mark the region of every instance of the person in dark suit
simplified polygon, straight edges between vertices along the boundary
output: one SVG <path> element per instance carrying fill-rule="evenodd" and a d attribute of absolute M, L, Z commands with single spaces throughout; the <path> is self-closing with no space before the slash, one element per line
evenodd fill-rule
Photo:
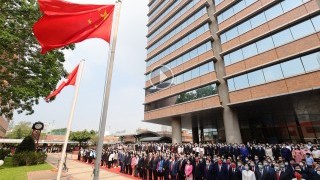
<path fill-rule="evenodd" d="M 304 163 L 306 162 L 300 162 L 299 165 L 301 169 L 302 178 L 307 179 L 311 178 L 310 177 L 310 168 Z"/>
<path fill-rule="evenodd" d="M 258 168 L 255 173 L 256 179 L 257 180 L 269 180 L 269 172 L 265 169 L 264 168 L 264 167 L 260 161 L 258 164 Z"/>
<path fill-rule="evenodd" d="M 151 153 L 149 155 L 149 159 L 147 167 L 148 171 L 148 176 L 149 180 L 152 180 L 153 168 L 152 170 L 153 166 L 153 163 L 154 159 Z"/>
<path fill-rule="evenodd" d="M 291 153 L 290 149 L 289 149 L 285 147 L 287 146 L 283 145 L 280 151 L 282 159 L 285 159 L 283 160 L 289 162 L 290 161 L 292 157 L 292 153 Z"/>
<path fill-rule="evenodd" d="M 228 175 L 228 179 L 231 180 L 241 180 L 242 178 L 242 173 L 237 167 L 236 169 L 236 165 L 233 161 L 233 163 L 231 163 L 231 168 L 229 170 Z"/>
<path fill-rule="evenodd" d="M 158 158 L 157 154 L 155 154 L 152 162 L 152 168 L 153 178 L 156 179 L 158 178 L 157 167 L 159 158 Z"/>
<path fill-rule="evenodd" d="M 291 180 L 290 177 L 289 179 L 285 171 L 285 167 L 282 163 L 282 165 L 276 164 L 274 166 L 275 173 L 275 177 L 273 177 L 277 180 Z"/>
<path fill-rule="evenodd" d="M 146 155 L 144 155 L 144 160 L 142 168 L 143 174 L 143 178 L 141 179 L 146 180 L 147 180 L 148 176 L 148 169 L 149 157 Z"/>
<path fill-rule="evenodd" d="M 168 155 L 167 155 L 165 159 L 163 164 L 164 174 L 164 180 L 169 180 L 170 166 L 170 159 Z"/>
<path fill-rule="evenodd" d="M 203 172 L 204 176 L 203 174 L 205 180 L 213 180 L 214 178 L 214 162 L 212 161 L 209 160 L 211 159 L 206 159 L 206 163 L 204 169 L 204 174 Z"/>
<path fill-rule="evenodd" d="M 203 178 L 204 165 L 203 162 L 198 159 L 198 157 L 196 157 L 195 160 L 195 164 L 193 166 L 193 178 L 196 180 L 202 180 Z"/>
<path fill-rule="evenodd" d="M 170 176 L 171 178 L 169 179 L 175 180 L 177 176 L 178 171 L 177 164 L 176 160 L 174 156 L 172 156 L 171 159 L 169 168 L 170 168 L 169 172 L 170 170 Z"/>
<path fill-rule="evenodd" d="M 249 159 L 254 160 L 255 154 L 255 147 L 251 146 L 253 145 L 248 145 L 247 147 L 249 155 Z"/>
<path fill-rule="evenodd" d="M 256 150 L 256 154 L 258 157 L 260 162 L 264 161 L 265 157 L 266 156 L 265 151 L 260 144 Z"/>
<path fill-rule="evenodd" d="M 228 178 L 227 173 L 228 173 L 227 170 L 226 166 L 222 164 L 222 160 L 218 160 L 218 163 L 215 169 L 214 174 L 214 179 L 217 180 L 226 180 Z"/>
<path fill-rule="evenodd" d="M 278 160 L 281 155 L 280 150 L 281 152 L 281 149 L 279 145 L 274 146 L 272 148 L 272 152 L 275 159 L 276 160 Z"/>
<path fill-rule="evenodd" d="M 295 170 L 295 166 L 294 166 L 295 164 L 294 160 L 290 160 L 290 164 L 286 167 L 287 176 L 288 174 L 289 178 L 293 179 L 291 178 L 295 178 L 294 174 Z"/>
<path fill-rule="evenodd" d="M 310 175 L 310 180 L 320 180 L 320 167 L 318 167 L 314 170 L 312 170 L 312 173 Z"/>
<path fill-rule="evenodd" d="M 138 168 L 139 176 L 142 180 L 143 178 L 143 171 L 144 157 L 145 159 L 144 155 L 142 155 L 138 162 Z"/>

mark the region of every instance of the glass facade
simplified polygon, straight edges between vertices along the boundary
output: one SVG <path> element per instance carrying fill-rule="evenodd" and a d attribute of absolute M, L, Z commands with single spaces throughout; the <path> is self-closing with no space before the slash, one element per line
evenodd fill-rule
<path fill-rule="evenodd" d="M 153 57 L 147 61 L 147 67 L 158 61 L 166 56 L 171 53 L 175 51 L 186 44 L 195 39 L 206 32 L 209 31 L 209 24 L 207 23 L 198 28 L 189 34 L 172 45 L 162 50 L 163 51 Z"/>
<path fill-rule="evenodd" d="M 295 8 L 309 1 L 310 0 L 283 0 L 283 1 L 258 14 L 251 18 L 232 28 L 228 30 L 220 35 L 221 39 L 221 43 L 224 43 L 247 32 L 271 20 L 286 13 Z"/>
<path fill-rule="evenodd" d="M 293 76 L 302 74 L 310 72 L 310 71 L 319 70 L 320 64 L 320 52 L 316 52 L 308 55 L 286 61 L 279 64 L 274 65 L 261 69 L 242 75 L 231 78 L 227 80 L 228 84 L 229 91 L 239 90 L 241 89 L 266 83 L 273 81 L 279 80 L 284 78 L 288 78 Z"/>
<path fill-rule="evenodd" d="M 256 42 L 248 45 L 230 53 L 226 54 L 224 57 L 224 61 L 226 66 L 243 60 L 248 58 L 259 54 L 269 50 L 283 45 L 315 33 L 319 31 L 319 29 L 315 28 L 320 17 L 319 15 L 315 17 L 304 21 L 289 28 L 272 35 Z"/>
<path fill-rule="evenodd" d="M 226 20 L 232 16 L 236 14 L 242 10 L 249 6 L 259 0 L 239 0 L 238 3 L 237 3 L 231 7 L 227 9 L 217 16 L 218 23 L 220 23 Z"/>
<path fill-rule="evenodd" d="M 169 106 L 186 102 L 209 96 L 217 94 L 216 84 L 212 84 L 210 85 L 209 85 L 192 90 L 186 92 L 180 93 L 180 94 L 165 98 L 145 105 L 145 111 L 149 111 L 165 107 Z"/>
<path fill-rule="evenodd" d="M 207 13 L 206 7 L 203 8 L 197 12 L 192 16 L 190 17 L 180 25 L 172 30 L 173 31 L 168 32 L 168 34 L 161 38 L 155 43 L 147 49 L 147 53 L 149 53 L 151 52 L 166 42 L 177 34 L 183 30 L 188 26 L 197 20 L 202 16 Z"/>
<path fill-rule="evenodd" d="M 149 19 L 152 19 L 154 16 L 155 15 L 167 4 L 171 1 L 162 1 L 160 5 L 149 15 Z"/>
<path fill-rule="evenodd" d="M 213 61 L 212 63 L 212 61 L 192 69 L 188 71 L 174 77 L 166 80 L 165 81 L 158 84 L 156 84 L 151 87 L 146 89 L 146 95 L 148 95 L 156 92 L 162 89 L 164 88 L 162 87 L 170 87 L 187 81 L 198 77 L 203 75 L 214 71 Z"/>
<path fill-rule="evenodd" d="M 172 69 L 188 61 L 193 59 L 193 58 L 198 56 L 213 49 L 212 48 L 211 44 L 212 45 L 211 41 L 209 41 L 188 52 L 185 53 L 171 61 L 163 65 L 163 66 L 167 66 L 168 68 Z M 146 75 L 146 81 L 150 80 L 150 78 L 153 78 L 160 75 L 160 68 L 153 70 L 153 72 Z M 164 69 L 163 72 L 166 72 Z M 167 67 L 166 70 L 168 70 Z"/>
<path fill-rule="evenodd" d="M 149 41 L 152 39 L 170 25 L 174 22 L 189 10 L 199 2 L 201 0 L 192 0 L 184 7 L 175 13 L 176 14 L 169 19 L 163 24 L 156 28 L 158 29 L 152 33 L 148 38 L 148 42 Z M 151 24 L 149 25 L 149 29 L 155 25 L 159 23 L 158 22 L 170 12 L 171 12 L 172 9 L 179 4 L 182 0 L 179 0 L 174 3 L 160 16 Z"/>

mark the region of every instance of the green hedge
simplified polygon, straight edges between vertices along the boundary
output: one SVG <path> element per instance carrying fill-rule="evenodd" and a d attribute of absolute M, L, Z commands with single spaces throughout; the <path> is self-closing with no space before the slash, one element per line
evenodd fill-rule
<path fill-rule="evenodd" d="M 25 151 L 23 152 L 19 152 L 14 154 L 13 157 L 12 161 L 14 166 L 34 165 L 39 164 L 43 164 L 45 161 L 47 157 L 47 154 L 42 152 Z"/>
<path fill-rule="evenodd" d="M 4 160 L 4 158 L 10 154 L 10 149 L 0 149 L 0 160 Z"/>

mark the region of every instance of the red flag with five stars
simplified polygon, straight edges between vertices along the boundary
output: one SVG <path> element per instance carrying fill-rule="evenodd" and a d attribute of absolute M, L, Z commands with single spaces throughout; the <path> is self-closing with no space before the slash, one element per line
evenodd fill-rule
<path fill-rule="evenodd" d="M 78 64 L 75 68 L 68 76 L 58 87 L 56 90 L 55 90 L 49 95 L 44 99 L 47 101 L 48 101 L 52 98 L 59 94 L 63 88 L 69 85 L 75 85 L 77 77 L 78 69 L 79 69 L 79 65 Z"/>
<path fill-rule="evenodd" d="M 86 39 L 93 38 L 100 38 L 110 43 L 110 39 L 112 26 L 112 22 L 114 9 L 114 5 L 103 5 L 81 4 L 77 4 L 60 0 L 38 0 L 40 7 L 40 9 L 43 14 L 42 18 L 34 24 L 33 31 L 40 44 L 42 48 L 41 53 L 45 53 L 55 48 L 60 48 L 70 44 L 80 42 Z"/>

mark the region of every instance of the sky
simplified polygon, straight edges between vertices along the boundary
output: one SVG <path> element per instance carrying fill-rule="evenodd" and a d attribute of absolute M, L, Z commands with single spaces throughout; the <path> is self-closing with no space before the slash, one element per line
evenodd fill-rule
<path fill-rule="evenodd" d="M 148 0 L 122 0 L 122 7 L 120 17 L 118 36 L 110 98 L 108 115 L 106 129 L 112 132 L 124 130 L 128 132 L 133 132 L 138 128 L 147 128 L 151 130 L 160 130 L 160 126 L 149 123 L 140 122 L 143 120 L 144 85 L 145 81 L 144 73 L 146 69 L 146 65 L 144 61 L 146 57 L 147 29 L 146 25 L 148 20 L 147 16 L 148 8 Z M 106 42 L 100 39 L 90 39 L 76 44 L 75 50 L 71 51 L 64 51 L 66 59 L 64 66 L 69 73 L 79 63 L 81 59 L 85 60 L 84 68 L 81 82 L 79 92 L 72 128 L 73 131 L 86 129 L 89 130 L 93 129 L 98 130 L 102 106 L 103 93 L 109 46 Z M 68 86 L 58 95 L 55 101 L 48 103 L 41 101 L 40 104 L 34 107 L 35 113 L 31 115 L 19 114 L 15 113 L 13 121 L 15 125 L 21 121 L 28 121 L 33 122 L 40 121 L 51 124 L 53 128 L 61 128 L 66 127 L 75 90 L 73 86 Z M 67 0 L 75 3 L 102 4 L 115 1 L 107 0 Z"/>

